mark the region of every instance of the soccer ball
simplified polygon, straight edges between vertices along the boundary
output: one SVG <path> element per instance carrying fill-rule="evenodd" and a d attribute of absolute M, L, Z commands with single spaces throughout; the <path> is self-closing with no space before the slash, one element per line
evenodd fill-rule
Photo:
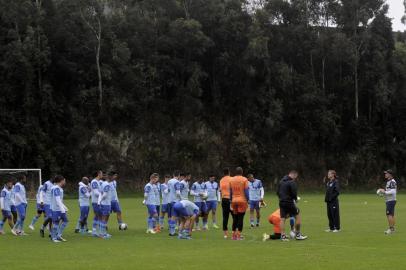
<path fill-rule="evenodd" d="M 381 189 L 378 189 L 376 192 L 377 195 L 379 196 L 383 196 L 383 193 Z"/>
<path fill-rule="evenodd" d="M 203 200 L 207 200 L 208 196 L 209 195 L 205 192 L 201 194 L 201 199 Z"/>
<path fill-rule="evenodd" d="M 127 224 L 123 223 L 119 225 L 119 230 L 127 230 L 128 227 Z"/>

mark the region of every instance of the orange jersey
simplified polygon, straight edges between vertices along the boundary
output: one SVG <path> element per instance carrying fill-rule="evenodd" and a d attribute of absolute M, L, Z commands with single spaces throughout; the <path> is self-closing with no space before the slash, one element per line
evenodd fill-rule
<path fill-rule="evenodd" d="M 274 225 L 274 233 L 281 233 L 280 222 L 281 218 L 280 217 L 280 209 L 278 209 L 272 213 L 268 218 L 268 221 L 272 224 Z"/>
<path fill-rule="evenodd" d="M 220 181 L 220 187 L 221 197 L 224 198 L 229 199 L 230 197 L 230 182 L 232 178 L 231 176 L 224 176 Z"/>
<path fill-rule="evenodd" d="M 230 187 L 232 194 L 232 201 L 233 203 L 237 203 L 241 202 L 243 203 L 247 203 L 247 199 L 245 194 L 245 190 L 249 187 L 248 179 L 242 176 L 234 176 L 230 182 Z"/>

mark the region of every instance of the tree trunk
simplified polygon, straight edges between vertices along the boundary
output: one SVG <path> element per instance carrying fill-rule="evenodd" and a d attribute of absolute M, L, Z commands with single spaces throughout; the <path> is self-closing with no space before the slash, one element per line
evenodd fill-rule
<path fill-rule="evenodd" d="M 103 98 L 103 91 L 102 78 L 100 62 L 100 58 L 101 42 L 101 24 L 99 19 L 98 22 L 98 30 L 97 41 L 96 58 L 96 62 L 98 78 L 98 89 L 99 93 L 98 104 L 100 111 L 102 110 Z"/>
<path fill-rule="evenodd" d="M 323 56 L 322 61 L 322 89 L 325 94 L 325 62 L 326 58 L 327 57 Z"/>

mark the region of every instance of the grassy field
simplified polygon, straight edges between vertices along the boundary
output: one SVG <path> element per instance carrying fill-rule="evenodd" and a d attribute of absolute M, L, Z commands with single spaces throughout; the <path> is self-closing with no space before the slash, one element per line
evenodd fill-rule
<path fill-rule="evenodd" d="M 139 198 L 130 198 L 121 200 L 125 221 L 130 228 L 126 231 L 118 231 L 114 216 L 109 225 L 112 236 L 108 241 L 72 233 L 78 217 L 77 200 L 70 200 L 66 202 L 70 210 L 69 214 L 70 223 L 64 235 L 68 242 L 55 244 L 48 240 L 39 237 L 38 228 L 33 233 L 26 228 L 30 235 L 25 237 L 16 237 L 11 235 L 9 228 L 5 226 L 7 234 L 0 237 L 0 255 L 2 266 L 7 270 L 16 269 L 93 269 L 211 269 L 279 269 L 287 267 L 297 269 L 346 269 L 406 269 L 406 256 L 404 256 L 406 215 L 402 215 L 406 210 L 406 205 L 402 204 L 406 195 L 399 195 L 396 211 L 398 224 L 396 234 L 385 237 L 383 231 L 387 228 L 383 199 L 373 194 L 369 195 L 362 194 L 342 195 L 340 199 L 342 226 L 342 232 L 333 234 L 324 232 L 327 222 L 323 195 L 303 194 L 300 206 L 303 216 L 303 233 L 309 236 L 309 240 L 288 242 L 274 241 L 262 242 L 262 233 L 271 231 L 271 226 L 267 224 L 266 216 L 276 208 L 276 197 L 267 198 L 271 203 L 262 210 L 263 217 L 260 228 L 250 230 L 247 225 L 244 231 L 245 241 L 224 240 L 221 230 L 211 229 L 205 232 L 197 232 L 193 234 L 193 239 L 189 241 L 169 237 L 166 230 L 159 235 L 149 235 L 145 234 L 146 220 L 146 211 Z M 27 224 L 34 214 L 34 205 L 30 203 Z M 245 217 L 246 226 L 250 218 Z M 219 224 L 222 218 L 218 214 Z"/>

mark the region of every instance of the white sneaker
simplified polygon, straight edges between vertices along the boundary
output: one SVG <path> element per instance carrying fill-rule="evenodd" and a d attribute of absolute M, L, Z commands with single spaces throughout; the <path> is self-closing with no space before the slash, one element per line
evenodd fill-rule
<path fill-rule="evenodd" d="M 384 232 L 386 235 L 392 234 L 395 232 L 390 229 L 389 229 Z"/>
<path fill-rule="evenodd" d="M 153 229 L 149 229 L 145 232 L 148 234 L 156 234 L 156 233 Z"/>
<path fill-rule="evenodd" d="M 31 224 L 28 226 L 33 232 L 35 230 L 34 226 Z"/>
<path fill-rule="evenodd" d="M 264 233 L 263 236 L 263 242 L 266 242 L 270 237 L 268 234 Z"/>
<path fill-rule="evenodd" d="M 326 229 L 325 232 L 328 232 L 326 233 L 331 232 L 333 231 L 329 229 Z"/>
<path fill-rule="evenodd" d="M 334 229 L 332 232 L 335 233 L 337 233 L 341 230 Z"/>
<path fill-rule="evenodd" d="M 303 235 L 300 233 L 296 235 L 295 239 L 298 240 L 304 240 L 308 238 L 308 237 Z"/>
<path fill-rule="evenodd" d="M 289 239 L 284 233 L 281 237 L 281 241 L 288 242 L 289 240 Z"/>
<path fill-rule="evenodd" d="M 290 231 L 289 235 L 291 239 L 294 239 L 296 236 L 296 232 L 292 230 L 293 231 Z"/>
<path fill-rule="evenodd" d="M 60 243 L 62 241 L 56 240 L 58 239 L 53 239 L 52 242 L 56 243 Z"/>
<path fill-rule="evenodd" d="M 13 229 L 12 228 L 11 232 L 13 235 L 18 236 L 18 233 Z"/>

